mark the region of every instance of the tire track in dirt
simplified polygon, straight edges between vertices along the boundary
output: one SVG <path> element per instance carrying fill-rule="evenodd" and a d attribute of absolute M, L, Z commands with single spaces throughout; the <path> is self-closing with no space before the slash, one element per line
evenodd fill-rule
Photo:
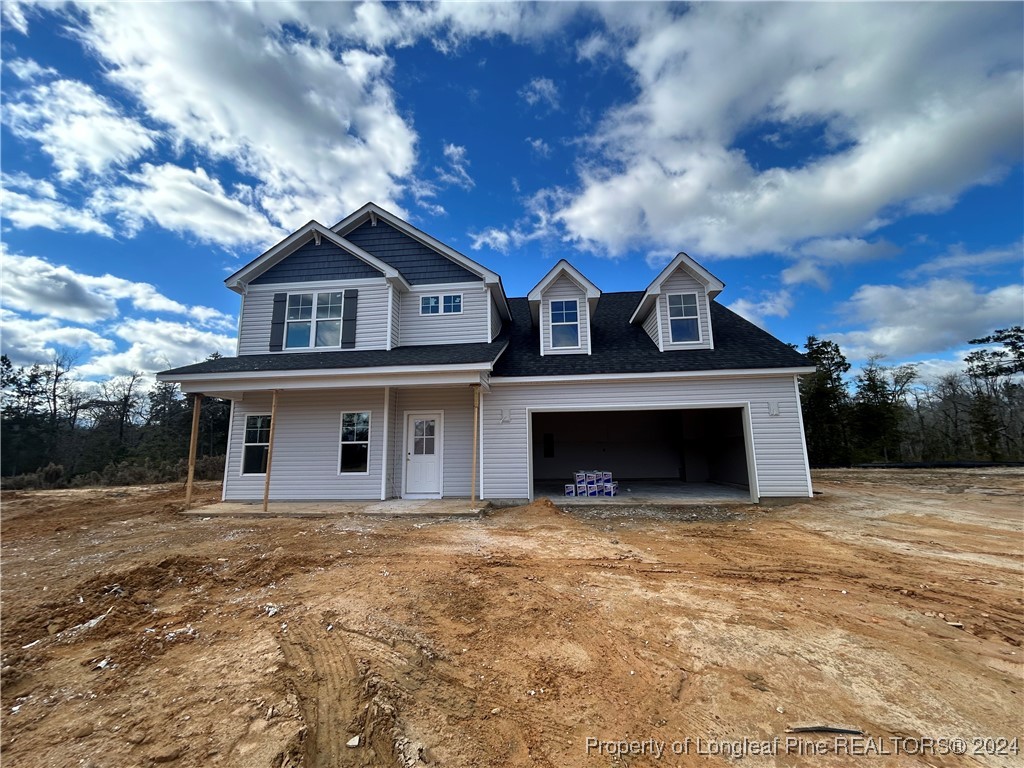
<path fill-rule="evenodd" d="M 314 620 L 291 621 L 287 629 L 281 632 L 279 640 L 294 691 L 299 697 L 300 707 L 307 729 L 302 747 L 303 765 L 309 768 L 329 768 L 363 765 L 365 756 L 346 746 L 347 740 L 363 730 L 358 722 L 361 680 L 357 665 L 340 633 L 329 632 Z"/>

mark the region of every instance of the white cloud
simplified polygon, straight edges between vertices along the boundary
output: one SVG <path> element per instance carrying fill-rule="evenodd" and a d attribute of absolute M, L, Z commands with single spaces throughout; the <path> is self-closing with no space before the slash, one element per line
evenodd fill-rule
<path fill-rule="evenodd" d="M 603 56 L 609 55 L 612 49 L 612 44 L 606 36 L 599 33 L 593 33 L 582 41 L 576 44 L 577 61 L 594 61 Z"/>
<path fill-rule="evenodd" d="M 23 35 L 28 33 L 28 21 L 26 13 L 26 7 L 28 3 L 21 2 L 20 0 L 5 0 L 0 6 L 0 16 L 4 25 L 11 27 Z"/>
<path fill-rule="evenodd" d="M 510 247 L 514 241 L 513 235 L 506 231 L 491 227 L 484 230 L 478 233 L 470 233 L 471 243 L 471 249 L 476 250 L 486 247 L 504 254 L 508 253 Z"/>
<path fill-rule="evenodd" d="M 472 250 L 479 250 L 484 247 L 489 247 L 502 253 L 508 253 L 511 248 L 519 248 L 528 243 L 548 239 L 554 236 L 554 224 L 552 212 L 564 199 L 563 192 L 557 190 L 542 190 L 532 195 L 526 200 L 527 216 L 510 227 L 504 228 L 490 227 L 476 233 L 470 232 Z"/>
<path fill-rule="evenodd" d="M 283 237 L 285 231 L 271 225 L 265 216 L 245 200 L 244 190 L 236 197 L 229 196 L 217 179 L 211 178 L 203 167 L 190 170 L 170 164 L 156 166 L 145 163 L 139 172 L 126 175 L 126 179 L 131 183 L 99 191 L 91 203 L 97 210 L 117 215 L 131 235 L 135 235 L 148 221 L 157 224 L 165 229 L 185 235 L 193 235 L 202 241 L 227 246 L 242 245 L 267 245 Z"/>
<path fill-rule="evenodd" d="M 16 136 L 37 142 L 51 158 L 61 180 L 70 181 L 79 178 L 83 173 L 102 174 L 112 165 L 122 166 L 135 159 L 154 146 L 154 133 L 132 118 L 126 117 L 109 101 L 96 93 L 90 86 L 74 80 L 58 80 L 40 84 L 14 93 L 5 103 L 4 120 Z"/>
<path fill-rule="evenodd" d="M 90 329 L 62 325 L 56 318 L 26 318 L 8 310 L 0 308 L 0 321 L 3 325 L 2 346 L 3 354 L 8 355 L 16 366 L 29 365 L 51 359 L 60 349 L 89 349 L 94 352 L 111 353 L 115 347 L 113 342 Z"/>
<path fill-rule="evenodd" d="M 785 252 L 808 238 L 862 237 L 905 213 L 943 210 L 971 185 L 993 182 L 1006 167 L 1020 158 L 1024 135 L 1019 106 L 1023 97 L 1018 11 L 1012 6 L 939 4 L 881 6 L 848 4 L 750 4 L 702 3 L 680 13 L 668 6 L 598 5 L 609 29 L 624 28 L 618 42 L 640 88 L 636 101 L 610 111 L 591 140 L 593 154 L 580 167 L 581 186 L 558 214 L 559 222 L 579 246 L 611 256 L 639 246 L 685 248 L 693 253 L 739 255 L 768 251 Z M 810 152 L 791 167 L 755 168 L 735 141 L 747 128 L 777 122 L 781 133 L 820 126 L 823 152 Z"/>
<path fill-rule="evenodd" d="M 829 267 L 838 266 L 847 266 L 889 257 L 898 254 L 900 249 L 884 239 L 872 242 L 859 238 L 818 238 L 804 243 L 795 250 L 796 262 L 782 272 L 783 282 L 787 285 L 811 283 L 826 291 L 830 287 L 830 282 L 825 270 Z"/>
<path fill-rule="evenodd" d="M 205 360 L 213 351 L 226 355 L 233 355 L 235 351 L 235 341 L 233 337 L 207 330 L 198 329 L 189 324 L 165 320 L 133 319 L 126 320 L 113 328 L 113 334 L 129 344 L 124 351 L 97 356 L 78 367 L 79 374 L 87 378 L 100 378 L 127 374 L 137 370 L 146 374 Z"/>
<path fill-rule="evenodd" d="M 517 92 L 519 97 L 526 101 L 529 106 L 545 105 L 552 110 L 556 110 L 560 107 L 559 90 L 554 81 L 549 78 L 534 78 Z"/>
<path fill-rule="evenodd" d="M 792 295 L 786 290 L 763 292 L 758 300 L 742 298 L 728 305 L 730 309 L 760 327 L 765 327 L 767 317 L 787 317 L 792 306 Z"/>
<path fill-rule="evenodd" d="M 551 152 L 551 146 L 542 138 L 535 138 L 529 137 L 525 140 L 532 150 L 538 155 L 545 158 L 549 157 Z"/>
<path fill-rule="evenodd" d="M 53 77 L 58 74 L 55 69 L 47 67 L 43 67 L 31 59 L 15 59 L 5 62 L 5 66 L 19 79 L 25 82 L 31 82 L 46 77 Z"/>
<path fill-rule="evenodd" d="M 32 179 L 22 174 L 15 176 L 3 176 L 4 187 L 0 192 L 2 199 L 0 214 L 16 228 L 23 229 L 38 227 L 55 231 L 70 231 L 99 234 L 108 237 L 114 236 L 112 229 L 93 212 L 86 209 L 75 209 L 55 199 L 56 190 L 50 182 Z M 28 188 L 31 194 L 16 191 L 11 187 Z"/>
<path fill-rule="evenodd" d="M 985 335 L 995 328 L 1020 323 L 1024 295 L 1019 284 L 984 290 L 963 279 L 933 279 L 922 285 L 865 285 L 858 289 L 846 305 L 845 310 L 852 320 L 867 325 L 865 329 L 825 334 L 841 345 L 849 358 L 864 359 L 873 354 L 882 354 L 892 358 L 904 358 L 938 352 L 961 345 L 970 339 Z"/>
<path fill-rule="evenodd" d="M 103 62 L 110 80 L 133 95 L 154 123 L 161 125 L 177 146 L 193 147 L 213 159 L 230 161 L 253 180 L 254 199 L 274 223 L 290 230 L 311 218 L 329 222 L 373 199 L 401 214 L 398 201 L 415 167 L 417 134 L 399 113 L 389 81 L 392 60 L 385 55 L 330 44 L 325 35 L 353 21 L 352 7 L 335 4 L 288 5 L 187 3 L 146 5 L 118 3 L 86 6 L 78 35 Z M 284 23 L 307 25 L 309 39 L 283 28 Z M 311 21 L 326 20 L 326 29 Z M 375 11 L 362 9 L 364 18 Z"/>
<path fill-rule="evenodd" d="M 3 272 L 2 303 L 7 308 L 74 322 L 93 324 L 119 316 L 118 301 L 128 301 L 134 310 L 189 316 L 202 325 L 226 329 L 234 328 L 233 318 L 213 308 L 185 305 L 163 295 L 152 284 L 131 281 L 108 274 L 97 276 L 84 274 L 62 265 L 55 265 L 41 258 L 8 253 L 5 248 L 3 255 Z"/>
<path fill-rule="evenodd" d="M 660 271 L 678 254 L 672 249 L 658 249 L 648 252 L 645 256 L 645 263 L 652 269 Z"/>
<path fill-rule="evenodd" d="M 448 143 L 443 146 L 443 154 L 448 164 L 447 167 L 436 167 L 439 181 L 444 184 L 458 186 L 466 190 L 473 189 L 475 182 L 469 174 L 468 169 L 469 162 L 466 147 Z"/>
<path fill-rule="evenodd" d="M 1015 263 L 1019 266 L 1024 265 L 1024 241 L 1019 241 L 1013 245 L 1003 248 L 992 248 L 977 252 L 968 251 L 961 245 L 956 245 L 950 248 L 947 253 L 917 266 L 906 273 L 906 277 L 915 277 L 940 274 L 946 276 L 962 274 L 975 274 L 990 267 Z"/>

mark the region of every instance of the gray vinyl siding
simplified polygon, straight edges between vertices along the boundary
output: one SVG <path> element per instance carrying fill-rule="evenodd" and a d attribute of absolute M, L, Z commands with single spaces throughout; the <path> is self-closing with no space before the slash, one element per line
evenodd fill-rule
<path fill-rule="evenodd" d="M 239 327 L 239 355 L 269 353 L 269 348 L 274 294 L 282 292 L 293 293 L 332 291 L 354 288 L 358 290 L 358 311 L 356 323 L 356 349 L 387 349 L 387 282 L 382 278 L 371 283 L 358 282 L 354 284 L 344 281 L 318 283 L 314 285 L 299 283 L 250 287 L 247 294 L 243 297 Z M 287 349 L 282 352 L 300 352 L 304 350 Z M 317 351 L 316 347 L 308 351 Z"/>
<path fill-rule="evenodd" d="M 391 347 L 394 348 L 401 344 L 401 334 L 400 336 L 402 297 L 398 290 L 392 285 L 388 287 L 392 295 L 391 302 Z"/>
<path fill-rule="evenodd" d="M 541 316 L 542 330 L 541 334 L 542 354 L 547 355 L 576 354 L 588 354 L 589 324 L 589 309 L 583 289 L 571 279 L 563 274 L 544 290 L 541 299 Z M 562 349 L 551 347 L 551 301 L 576 299 L 578 304 L 579 334 L 580 347 L 576 348 Z"/>
<path fill-rule="evenodd" d="M 344 235 L 345 239 L 398 270 L 410 284 L 457 283 L 471 281 L 483 281 L 480 277 L 428 246 L 378 219 L 375 225 L 368 221 Z"/>
<path fill-rule="evenodd" d="M 491 295 L 489 311 L 490 317 L 490 335 L 489 340 L 493 341 L 500 333 L 502 328 L 502 320 L 496 302 Z"/>
<path fill-rule="evenodd" d="M 283 391 L 278 395 L 277 421 L 271 471 L 270 499 L 278 500 L 380 499 L 383 446 L 383 389 L 361 389 L 312 391 Z M 241 475 L 245 419 L 248 414 L 270 414 L 272 395 L 259 393 L 234 402 L 224 496 L 227 501 L 262 500 L 265 479 L 263 475 Z M 369 411 L 371 415 L 369 456 L 369 475 L 339 474 L 340 420 L 343 411 Z"/>
<path fill-rule="evenodd" d="M 663 282 L 659 299 L 656 306 L 662 325 L 664 346 L 664 350 L 683 349 L 697 349 L 712 348 L 712 340 L 710 326 L 710 314 L 705 286 L 680 267 Z M 701 336 L 700 342 L 671 343 L 667 295 L 681 293 L 697 293 L 698 320 Z"/>
<path fill-rule="evenodd" d="M 651 338 L 655 345 L 659 347 L 659 305 L 661 300 L 659 298 L 644 321 L 642 326 L 645 331 Z"/>
<path fill-rule="evenodd" d="M 396 432 L 397 442 L 395 476 L 398 486 L 394 495 L 401 495 L 402 489 L 406 439 L 405 430 L 405 413 L 410 411 L 427 412 L 443 412 L 443 483 L 442 492 L 445 497 L 470 497 L 470 483 L 472 452 L 473 397 L 471 387 L 461 387 L 443 387 L 397 388 L 391 391 L 396 395 L 394 407 L 398 423 Z"/>
<path fill-rule="evenodd" d="M 477 343 L 485 341 L 489 325 L 488 310 L 489 292 L 484 290 L 480 282 L 467 286 L 455 285 L 443 288 L 415 289 L 401 295 L 400 322 L 400 346 L 464 343 Z M 457 314 L 420 315 L 421 297 L 431 295 L 443 296 L 450 294 L 462 294 L 462 312 Z"/>
<path fill-rule="evenodd" d="M 251 281 L 251 285 L 305 282 L 329 280 L 342 280 L 383 277 L 381 271 L 333 243 L 323 238 L 318 246 L 311 238 L 311 240 Z"/>
<path fill-rule="evenodd" d="M 689 404 L 724 406 L 749 402 L 757 481 L 760 497 L 810 495 L 794 376 L 779 376 L 693 379 L 668 382 L 636 380 L 523 384 L 492 381 L 492 387 L 485 399 L 481 416 L 484 427 L 483 447 L 484 487 L 487 499 L 521 499 L 530 497 L 529 476 L 529 408 L 554 410 L 587 407 L 616 411 L 624 406 L 683 407 Z M 770 416 L 770 403 L 778 403 L 779 416 Z M 501 424 L 503 414 L 509 420 Z"/>

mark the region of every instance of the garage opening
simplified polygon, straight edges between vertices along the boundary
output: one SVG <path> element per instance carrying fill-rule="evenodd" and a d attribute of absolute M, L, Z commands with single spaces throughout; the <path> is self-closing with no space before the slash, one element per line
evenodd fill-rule
<path fill-rule="evenodd" d="M 619 484 L 619 502 L 647 501 L 657 503 L 729 500 L 749 501 L 752 497 L 742 408 L 732 407 L 695 409 L 541 412 L 532 413 L 532 461 L 534 497 L 547 496 L 564 500 L 564 486 L 572 482 L 576 471 L 608 471 Z"/>

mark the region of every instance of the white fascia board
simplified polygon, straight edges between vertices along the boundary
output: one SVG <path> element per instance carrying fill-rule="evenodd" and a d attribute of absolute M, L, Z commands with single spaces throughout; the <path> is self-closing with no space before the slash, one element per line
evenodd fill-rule
<path fill-rule="evenodd" d="M 312 390 L 390 386 L 434 386 L 464 384 L 479 384 L 482 376 L 489 372 L 489 363 L 481 366 L 449 366 L 444 370 L 383 370 L 359 369 L 359 373 L 338 374 L 335 370 L 322 375 L 310 375 L 310 371 L 284 372 L 252 372 L 248 375 L 200 374 L 170 378 L 159 376 L 158 380 L 178 382 L 184 392 L 220 392 L 243 393 L 249 391 L 265 391 L 275 389 L 302 390 Z"/>
<path fill-rule="evenodd" d="M 364 286 L 388 284 L 387 277 L 382 276 L 374 278 L 368 278 L 308 281 L 279 283 L 262 283 L 255 285 L 248 285 L 246 294 L 284 292 L 292 293 L 301 292 L 305 290 L 315 290 L 341 286 L 358 288 Z"/>
<path fill-rule="evenodd" d="M 644 318 L 652 298 L 660 295 L 662 283 L 681 266 L 706 286 L 706 293 L 709 299 L 715 298 L 725 287 L 724 283 L 690 257 L 685 252 L 680 252 L 659 274 L 648 287 L 637 308 L 629 322 L 633 323 Z"/>
<path fill-rule="evenodd" d="M 524 377 L 491 377 L 490 384 L 495 387 L 517 384 L 543 384 L 554 383 L 644 380 L 671 380 L 701 378 L 734 378 L 796 376 L 813 373 L 817 368 L 811 367 L 793 367 L 774 369 L 732 369 L 717 371 L 654 372 L 648 373 L 596 374 Z"/>
<path fill-rule="evenodd" d="M 599 288 L 587 278 L 576 268 L 565 259 L 561 259 L 529 292 L 527 298 L 531 301 L 540 301 L 543 293 L 551 283 L 564 273 L 571 279 L 584 291 L 589 304 L 591 299 L 597 299 L 602 295 Z"/>
<path fill-rule="evenodd" d="M 467 281 L 463 282 L 442 283 L 426 284 L 417 284 L 410 287 L 409 292 L 414 293 L 438 293 L 462 291 L 466 291 L 476 289 L 484 289 L 486 284 L 479 281 Z"/>
<path fill-rule="evenodd" d="M 311 235 L 318 234 L 381 272 L 386 279 L 399 281 L 406 286 L 409 285 L 397 270 L 341 237 L 331 230 L 312 219 L 306 224 L 225 280 L 227 287 L 241 294 L 252 279 L 278 263 L 307 242 Z"/>

